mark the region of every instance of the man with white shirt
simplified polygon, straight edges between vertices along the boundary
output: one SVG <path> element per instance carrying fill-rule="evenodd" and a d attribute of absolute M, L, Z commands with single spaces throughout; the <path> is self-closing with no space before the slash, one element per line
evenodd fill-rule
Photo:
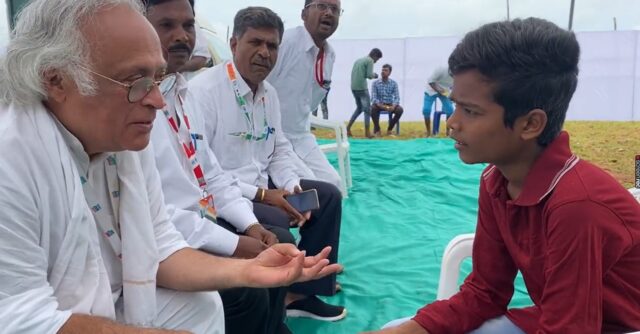
<path fill-rule="evenodd" d="M 319 147 L 314 136 L 310 130 L 310 116 L 312 111 L 316 110 L 329 91 L 335 55 L 334 48 L 326 41 L 337 29 L 342 11 L 339 0 L 306 0 L 301 15 L 304 25 L 284 31 L 276 65 L 266 80 L 277 90 L 281 108 L 283 132 L 293 147 L 295 161 L 298 175 L 302 178 L 328 182 L 340 187 L 340 177 Z"/>
<path fill-rule="evenodd" d="M 245 197 L 254 201 L 254 211 L 259 220 L 268 225 L 285 227 L 300 226 L 301 239 L 298 247 L 311 254 L 315 253 L 320 245 L 331 245 L 333 250 L 329 258 L 332 263 L 337 260 L 341 214 L 341 196 L 339 190 L 331 184 L 319 181 L 301 180 L 293 169 L 291 146 L 282 132 L 277 92 L 265 79 L 277 60 L 279 42 L 283 31 L 283 24 L 279 17 L 269 9 L 262 7 L 247 7 L 236 14 L 231 45 L 233 60 L 206 70 L 190 82 L 187 104 L 200 110 L 205 119 L 205 130 L 209 143 L 222 167 L 240 180 L 239 185 Z M 293 285 L 287 298 L 287 316 L 309 316 L 317 319 L 333 321 L 341 319 L 347 314 L 343 307 L 326 304 L 314 295 L 333 295 L 336 291 L 335 274 L 309 284 Z M 311 212 L 299 213 L 286 201 L 286 196 L 304 189 L 317 189 L 320 208 Z"/>
<path fill-rule="evenodd" d="M 165 105 L 156 84 L 166 68 L 157 35 L 142 14 L 143 10 L 137 0 L 34 0 L 20 13 L 10 47 L 12 51 L 0 64 L 0 176 L 0 299 L 0 321 L 3 333 L 166 333 L 178 330 L 200 333 L 225 333 L 219 295 L 214 290 L 240 286 L 271 287 L 322 276 L 337 271 L 339 266 L 327 266 L 328 249 L 314 258 L 306 258 L 291 245 L 275 245 L 251 260 L 218 258 L 190 248 L 168 219 L 151 146 L 147 148 L 156 111 Z"/>
<path fill-rule="evenodd" d="M 187 93 L 187 82 L 179 71 L 185 64 L 194 48 L 196 29 L 192 0 L 145 0 L 147 18 L 157 31 L 162 47 L 166 50 L 167 76 L 160 86 L 166 105 L 155 120 L 151 137 L 166 203 L 171 220 L 190 246 L 216 255 L 253 258 L 270 246 L 278 242 L 295 243 L 295 239 L 288 229 L 277 227 L 264 228 L 253 213 L 252 203 L 241 195 L 237 180 L 223 171 L 207 143 L 204 131 L 204 121 L 199 113 L 186 109 L 184 103 Z M 284 322 L 284 301 L 286 287 L 268 289 L 235 288 L 220 291 L 225 313 L 225 329 L 227 334 L 241 333 L 290 333 Z M 209 195 L 212 202 L 210 215 L 202 215 L 203 207 L 199 204 L 208 202 Z"/>
<path fill-rule="evenodd" d="M 450 91 L 453 85 L 453 79 L 449 73 L 447 67 L 443 67 L 441 66 L 434 70 L 434 71 L 429 78 L 425 89 L 423 107 L 423 114 L 426 132 L 426 137 L 428 137 L 432 134 L 431 127 L 431 115 L 434 103 L 436 99 L 440 99 L 442 106 L 442 110 L 448 119 L 452 116 L 454 109 L 452 102 L 449 98 Z M 433 134 L 438 133 L 437 125 L 439 124 L 439 120 L 434 120 L 434 129 Z M 450 129 L 447 126 L 446 134 L 448 137 Z"/>

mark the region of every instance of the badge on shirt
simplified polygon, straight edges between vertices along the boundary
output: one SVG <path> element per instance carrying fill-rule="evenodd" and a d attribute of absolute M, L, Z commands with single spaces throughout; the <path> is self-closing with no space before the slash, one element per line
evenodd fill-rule
<path fill-rule="evenodd" d="M 203 135 L 201 134 L 195 133 L 191 133 L 191 138 L 194 145 L 194 149 L 197 150 L 198 144 L 198 140 L 203 140 Z"/>
<path fill-rule="evenodd" d="M 199 200 L 199 205 L 201 218 L 205 218 L 215 223 L 217 222 L 217 213 L 214 204 L 213 197 L 210 193 L 208 195 Z"/>

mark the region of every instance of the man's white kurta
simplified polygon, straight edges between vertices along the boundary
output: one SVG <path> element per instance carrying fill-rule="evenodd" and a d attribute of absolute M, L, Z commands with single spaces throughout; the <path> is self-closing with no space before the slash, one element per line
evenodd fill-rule
<path fill-rule="evenodd" d="M 323 84 L 319 83 L 316 77 L 316 62 L 320 50 L 315 44 L 311 36 L 304 26 L 285 30 L 279 50 L 276 65 L 266 80 L 276 89 L 280 101 L 283 130 L 287 139 L 291 142 L 296 158 L 297 174 L 303 178 L 315 179 L 331 183 L 340 187 L 340 177 L 319 148 L 315 137 L 310 131 L 310 120 L 311 112 L 317 108 L 328 91 Z M 323 80 L 330 83 L 336 55 L 330 44 L 325 41 L 324 50 L 324 59 L 322 67 Z"/>
<path fill-rule="evenodd" d="M 244 196 L 249 199 L 254 199 L 258 187 L 267 188 L 269 176 L 277 187 L 293 192 L 295 186 L 299 185 L 299 178 L 293 169 L 291 144 L 287 140 L 282 131 L 280 119 L 280 108 L 277 94 L 274 88 L 266 82 L 260 84 L 255 95 L 233 66 L 237 75 L 240 94 L 247 100 L 247 108 L 256 129 L 250 129 L 243 113 L 236 100 L 232 84 L 228 77 L 226 69 L 227 62 L 206 70 L 189 82 L 189 90 L 186 103 L 190 110 L 195 110 L 205 118 L 205 129 L 209 144 L 223 169 L 238 178 L 240 187 Z M 252 131 L 258 136 L 262 132 L 265 118 L 268 125 L 272 130 L 267 139 L 258 141 L 245 139 L 233 133 Z"/>
<path fill-rule="evenodd" d="M 156 170 L 152 151 L 118 153 L 118 176 L 123 194 L 119 218 L 122 237 L 122 261 L 116 259 L 111 248 L 100 234 L 86 200 L 80 180 L 81 172 L 95 182 L 98 200 L 108 197 L 103 163 L 89 161 L 79 142 L 69 133 L 41 106 L 27 108 L 2 105 L 0 109 L 0 229 L 0 320 L 3 332 L 36 333 L 55 333 L 65 323 L 72 313 L 90 314 L 115 319 L 114 300 L 125 287 L 125 319 L 134 323 L 151 325 L 155 314 L 155 272 L 160 261 L 187 245 L 168 219 L 163 202 L 159 178 Z M 144 300 L 136 299 L 145 296 Z"/>
<path fill-rule="evenodd" d="M 203 193 L 196 179 L 190 162 L 187 158 L 175 132 L 164 115 L 159 112 L 154 123 L 151 140 L 154 147 L 156 162 L 162 181 L 162 186 L 171 220 L 192 247 L 204 250 L 210 253 L 230 256 L 235 252 L 239 237 L 226 229 L 200 216 L 198 202 L 202 197 Z M 191 137 L 182 139 L 185 144 L 193 140 L 196 147 L 196 156 L 203 169 L 207 185 L 207 192 L 213 195 L 218 216 L 228 221 L 240 232 L 244 232 L 249 225 L 258 221 L 253 212 L 252 202 L 243 197 L 236 178 L 223 171 L 209 146 L 204 128 L 204 118 L 195 110 L 185 110 L 189 121 Z M 173 116 L 181 119 L 179 127 L 186 127 L 177 93 L 185 100 L 187 92 L 187 81 L 178 73 L 175 80 L 167 79 L 161 86 L 167 104 L 166 108 Z"/>

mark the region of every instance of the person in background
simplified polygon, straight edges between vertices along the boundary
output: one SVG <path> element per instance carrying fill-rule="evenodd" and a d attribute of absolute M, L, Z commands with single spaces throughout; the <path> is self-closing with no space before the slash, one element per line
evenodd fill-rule
<path fill-rule="evenodd" d="M 433 106 L 437 99 L 439 99 L 442 105 L 442 110 L 445 114 L 447 119 L 453 114 L 453 105 L 449 97 L 453 83 L 453 80 L 446 67 L 438 67 L 431 75 L 428 80 L 424 95 L 423 109 L 422 111 L 426 130 L 425 134 L 427 138 L 432 134 L 431 125 L 431 117 Z M 446 134 L 449 135 L 449 128 L 446 129 Z M 435 121 L 434 121 L 434 126 L 440 123 Z M 437 132 L 435 128 L 433 133 Z"/>
<path fill-rule="evenodd" d="M 329 257 L 332 263 L 337 262 L 340 233 L 342 197 L 338 188 L 329 183 L 299 178 L 293 167 L 293 151 L 282 130 L 277 92 L 265 79 L 277 61 L 280 41 L 284 30 L 282 20 L 270 9 L 262 7 L 249 7 L 239 11 L 234 20 L 233 36 L 230 42 L 233 59 L 205 71 L 190 82 L 187 104 L 192 103 L 205 117 L 205 131 L 212 149 L 223 169 L 239 179 L 239 185 L 245 198 L 254 201 L 254 211 L 259 221 L 267 225 L 284 227 L 299 227 L 301 239 L 297 246 L 310 254 L 315 254 L 322 245 L 330 245 L 332 250 Z M 301 285 L 295 284 L 291 286 L 286 300 L 288 316 L 303 316 L 328 321 L 335 321 L 344 318 L 347 313 L 345 307 L 331 305 L 319 299 L 317 295 L 330 296 L 336 294 L 336 275 L 329 275 L 323 279 Z M 286 196 L 312 189 L 317 191 L 319 208 L 311 211 L 299 212 L 286 200 Z"/>
<path fill-rule="evenodd" d="M 194 47 L 192 49 L 190 57 L 178 70 L 188 80 L 192 78 L 202 69 L 212 65 L 209 65 L 212 59 L 208 46 L 209 43 L 202 28 L 197 23 L 194 23 L 195 43 Z M 195 10 L 195 0 L 189 0 L 192 4 L 192 6 Z"/>
<path fill-rule="evenodd" d="M 578 83 L 579 44 L 574 33 L 542 19 L 528 18 L 487 24 L 467 34 L 449 56 L 449 66 L 454 82 L 451 98 L 456 104 L 456 110 L 447 122 L 461 160 L 466 163 L 488 163 L 480 179 L 478 219 L 474 240 L 472 271 L 455 295 L 448 299 L 434 302 L 424 307 L 412 318 L 376 333 L 414 334 L 425 333 L 597 333 L 623 333 L 640 329 L 640 203 L 607 172 L 577 157 L 570 149 L 568 133 L 562 130 L 568 107 Z M 533 305 L 522 308 L 507 308 L 514 293 L 514 280 L 520 271 Z"/>
<path fill-rule="evenodd" d="M 377 48 L 373 48 L 368 55 L 355 61 L 352 68 L 351 79 L 351 88 L 356 104 L 356 108 L 347 126 L 347 135 L 352 137 L 351 128 L 356 119 L 363 113 L 365 114 L 364 119 L 365 137 L 371 138 L 369 121 L 370 119 L 370 111 L 371 101 L 367 83 L 367 79 L 377 79 L 378 75 L 373 72 L 373 64 L 382 58 L 382 52 Z"/>
<path fill-rule="evenodd" d="M 340 187 L 340 177 L 319 147 L 315 137 L 311 132 L 310 118 L 312 111 L 316 110 L 328 93 L 330 88 L 332 73 L 336 55 L 331 45 L 327 40 L 337 30 L 342 11 L 340 0 L 306 0 L 301 12 L 303 25 L 286 30 L 283 35 L 276 64 L 266 80 L 276 89 L 280 103 L 281 118 L 284 135 L 291 144 L 294 152 L 293 160 L 299 178 L 324 181 Z"/>
<path fill-rule="evenodd" d="M 379 123 L 380 115 L 381 110 L 393 114 L 393 117 L 389 123 L 386 134 L 389 136 L 393 136 L 392 130 L 398 123 L 403 113 L 403 109 L 400 105 L 400 97 L 397 82 L 389 78 L 392 71 L 392 66 L 389 64 L 384 64 L 381 73 L 381 79 L 376 80 L 372 85 L 372 101 L 371 112 L 374 125 L 374 136 L 379 137 L 381 136 L 381 131 Z"/>
<path fill-rule="evenodd" d="M 187 97 L 188 85 L 181 73 L 177 72 L 189 58 L 194 46 L 196 29 L 192 0 L 144 0 L 148 19 L 158 33 L 162 47 L 166 50 L 167 76 L 160 86 L 166 105 L 155 120 L 151 138 L 170 219 L 191 247 L 216 255 L 243 258 L 254 258 L 262 251 L 279 242 L 296 243 L 288 229 L 261 225 L 253 213 L 252 203 L 243 197 L 236 179 L 223 171 L 208 145 L 204 131 L 204 119 L 200 114 L 188 109 L 184 102 Z M 257 334 L 290 333 L 284 321 L 284 298 L 288 287 L 280 287 L 268 289 L 239 287 L 219 291 L 223 303 L 225 320 L 225 333 L 230 334 L 253 333 Z"/>
<path fill-rule="evenodd" d="M 325 96 L 322 100 L 319 107 L 321 108 L 322 112 L 322 118 L 324 119 L 328 119 L 328 97 L 330 90 L 327 90 L 327 92 Z M 318 115 L 318 107 L 316 107 L 312 112 L 313 117 Z"/>

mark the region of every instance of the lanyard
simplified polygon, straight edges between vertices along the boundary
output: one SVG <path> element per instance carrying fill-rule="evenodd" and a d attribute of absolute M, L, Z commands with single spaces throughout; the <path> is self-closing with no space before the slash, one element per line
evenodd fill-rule
<path fill-rule="evenodd" d="M 323 49 L 320 49 L 315 63 L 315 77 L 316 81 L 321 87 L 325 88 L 324 84 L 324 60 L 325 54 Z"/>
<path fill-rule="evenodd" d="M 90 185 L 86 176 L 80 177 L 87 202 L 94 216 L 95 221 L 100 229 L 102 235 L 110 245 L 118 259 L 122 259 L 122 248 L 120 236 L 117 232 L 115 226 L 119 226 L 120 185 L 117 173 L 117 161 L 114 153 L 106 158 L 105 170 L 109 195 L 113 211 L 113 217 L 109 216 L 102 204 L 96 200 L 95 191 L 97 190 L 91 185 Z"/>
<path fill-rule="evenodd" d="M 179 126 L 178 123 L 171 113 L 165 108 L 162 110 L 172 130 L 174 131 L 186 157 L 189 161 L 194 175 L 198 183 L 204 194 L 206 194 L 206 182 L 202 168 L 196 157 L 196 147 L 190 133 L 190 125 L 187 114 L 184 109 L 184 103 L 181 96 L 176 91 L 177 101 L 175 105 L 176 109 L 176 117 L 181 111 L 184 121 L 185 127 Z M 185 143 L 185 138 L 189 138 L 189 142 Z"/>
<path fill-rule="evenodd" d="M 262 103 L 263 115 L 263 129 L 260 135 L 255 135 L 255 127 L 253 118 L 247 107 L 246 99 L 241 95 L 237 78 L 232 62 L 226 64 L 228 77 L 232 84 L 236 100 L 243 113 L 248 128 L 248 132 L 237 132 L 231 133 L 231 135 L 240 137 L 246 140 L 252 141 L 251 140 L 257 141 L 264 140 L 268 140 L 269 136 L 276 130 L 270 127 L 267 122 L 265 96 L 260 99 Z"/>
<path fill-rule="evenodd" d="M 162 110 L 181 147 L 185 156 L 189 161 L 194 175 L 202 192 L 202 196 L 198 203 L 201 218 L 205 218 L 215 223 L 217 220 L 217 214 L 212 195 L 207 192 L 206 188 L 207 184 L 204 175 L 203 170 L 197 158 L 196 154 L 197 150 L 195 142 L 196 138 L 190 134 L 190 123 L 186 112 L 184 108 L 184 102 L 176 88 L 176 100 L 174 104 L 176 112 L 176 118 L 174 118 L 172 113 L 166 108 Z M 179 122 L 180 114 L 182 114 L 183 122 L 185 126 L 181 126 Z M 188 143 L 184 140 L 187 139 Z"/>

